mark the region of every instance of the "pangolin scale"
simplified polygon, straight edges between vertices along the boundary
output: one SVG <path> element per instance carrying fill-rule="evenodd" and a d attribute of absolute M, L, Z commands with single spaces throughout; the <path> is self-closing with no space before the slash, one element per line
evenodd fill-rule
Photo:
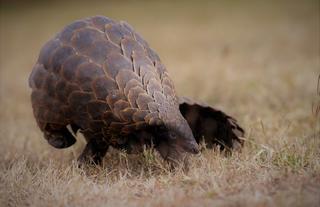
<path fill-rule="evenodd" d="M 100 162 L 109 146 L 120 149 L 124 149 L 128 152 L 140 152 L 144 146 L 154 146 L 166 160 L 179 160 L 183 152 L 198 153 L 198 143 L 203 135 L 206 140 L 222 140 L 223 144 L 216 142 L 221 145 L 233 148 L 235 141 L 242 144 L 240 137 L 243 136 L 243 130 L 237 125 L 236 121 L 222 112 L 218 115 L 212 112 L 210 116 L 205 116 L 197 107 L 206 110 L 215 110 L 207 106 L 192 102 L 188 99 L 177 97 L 173 83 L 159 57 L 149 46 L 147 42 L 128 24 L 122 21 L 118 22 L 104 16 L 96 16 L 76 21 L 65 28 L 43 46 L 38 59 L 29 78 L 29 85 L 32 90 L 31 98 L 34 115 L 38 125 L 48 142 L 56 148 L 66 148 L 75 143 L 76 139 L 68 129 L 69 124 L 75 134 L 79 129 L 87 141 L 87 145 L 80 157 L 80 161 L 89 161 Z M 202 120 L 212 119 L 210 127 Z"/>

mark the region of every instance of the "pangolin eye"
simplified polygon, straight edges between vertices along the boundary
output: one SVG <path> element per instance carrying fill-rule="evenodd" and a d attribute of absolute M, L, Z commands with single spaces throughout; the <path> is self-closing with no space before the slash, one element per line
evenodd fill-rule
<path fill-rule="evenodd" d="M 171 133 L 169 134 L 171 139 L 176 139 L 177 137 L 176 133 Z"/>

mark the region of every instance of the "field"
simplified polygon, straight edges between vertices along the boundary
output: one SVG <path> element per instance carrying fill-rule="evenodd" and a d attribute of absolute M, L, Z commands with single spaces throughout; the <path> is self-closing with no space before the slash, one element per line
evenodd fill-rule
<path fill-rule="evenodd" d="M 197 3 L 189 1 L 129 2 L 91 2 L 86 4 L 81 2 L 37 3 L 1 1 L 0 60 L 0 206 L 198 206 L 320 206 L 320 92 L 317 86 L 320 73 L 320 1 L 201 1 Z M 215 150 L 205 150 L 199 155 L 191 158 L 188 171 L 179 170 L 173 171 L 157 156 L 148 151 L 141 155 L 129 155 L 112 149 L 105 158 L 103 165 L 81 169 L 77 168 L 75 161 L 86 142 L 80 135 L 75 146 L 62 150 L 54 149 L 46 143 L 33 117 L 27 80 L 42 45 L 65 25 L 77 19 L 98 14 L 108 16 L 118 20 L 126 20 L 141 34 L 158 53 L 174 81 L 178 94 L 201 100 L 223 110 L 236 118 L 246 131 L 245 145 L 241 153 L 235 153 L 227 157 Z"/>

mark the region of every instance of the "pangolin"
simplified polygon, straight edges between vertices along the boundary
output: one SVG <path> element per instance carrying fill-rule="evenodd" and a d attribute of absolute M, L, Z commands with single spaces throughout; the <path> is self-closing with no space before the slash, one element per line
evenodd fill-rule
<path fill-rule="evenodd" d="M 238 144 L 242 145 L 241 138 L 244 132 L 234 119 L 219 111 L 186 98 L 179 98 L 176 94 L 173 82 L 156 52 L 150 48 L 147 42 L 127 23 L 123 21 L 118 22 L 103 16 L 95 16 L 73 22 L 57 34 L 42 47 L 37 61 L 29 77 L 29 85 L 32 90 L 31 99 L 34 115 L 37 123 L 49 144 L 56 148 L 67 148 L 76 142 L 74 135 L 79 131 L 83 134 L 87 142 L 86 147 L 78 159 L 82 162 L 92 161 L 98 164 L 106 153 L 109 146 L 118 149 L 123 149 L 130 153 L 142 152 L 144 146 L 155 148 L 165 160 L 180 160 L 182 154 L 189 153 L 195 154 L 199 152 L 198 143 L 203 139 L 210 145 L 217 144 L 223 147 L 232 148 Z"/>

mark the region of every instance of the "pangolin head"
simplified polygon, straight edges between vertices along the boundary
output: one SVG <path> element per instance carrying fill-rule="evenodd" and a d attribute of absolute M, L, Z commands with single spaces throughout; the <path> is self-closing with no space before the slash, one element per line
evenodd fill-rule
<path fill-rule="evenodd" d="M 194 137 L 189 125 L 180 112 L 178 108 L 173 106 L 169 107 L 167 105 L 165 112 L 160 109 L 161 115 L 164 125 L 154 136 L 160 141 L 157 147 L 158 150 L 162 156 L 168 159 L 172 159 L 179 160 L 184 152 L 195 154 L 199 153 L 198 145 Z"/>

